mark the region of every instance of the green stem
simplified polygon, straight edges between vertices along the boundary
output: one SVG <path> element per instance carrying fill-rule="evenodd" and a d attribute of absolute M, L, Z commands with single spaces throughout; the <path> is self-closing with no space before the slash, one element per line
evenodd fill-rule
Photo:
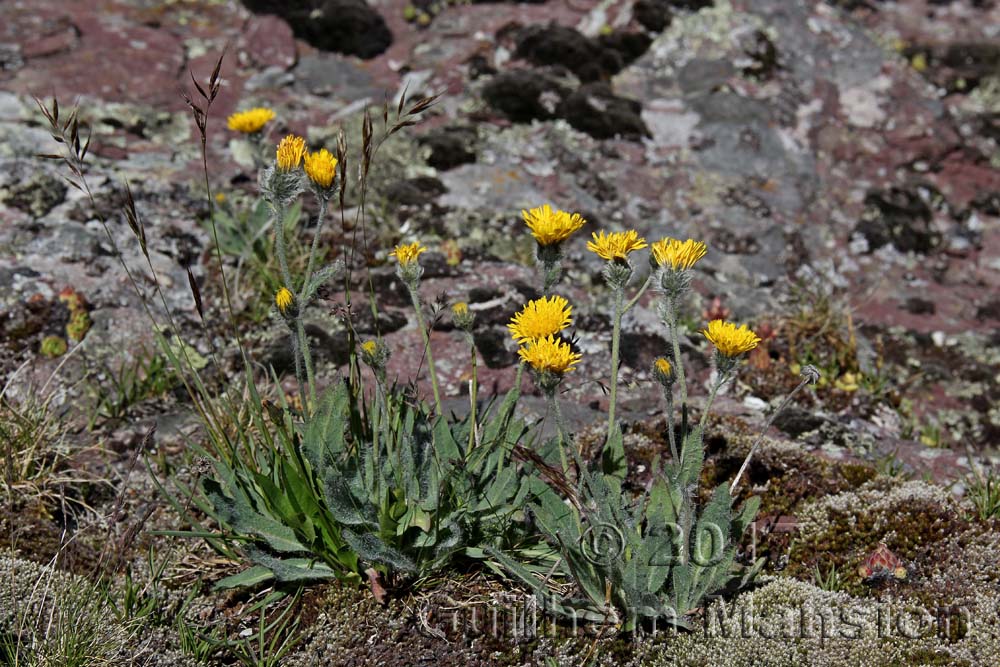
<path fill-rule="evenodd" d="M 519 360 L 515 378 L 514 386 L 517 390 L 518 394 L 520 394 L 522 385 L 524 369 L 525 364 Z"/>
<path fill-rule="evenodd" d="M 617 389 L 619 369 L 620 337 L 620 332 L 623 309 L 624 288 L 617 288 L 614 295 L 614 312 L 612 342 L 611 375 L 608 417 L 608 430 L 607 441 L 610 442 L 614 432 L 616 423 L 615 419 L 617 396 Z"/>
<path fill-rule="evenodd" d="M 316 406 L 316 397 L 315 382 L 310 350 L 303 323 L 300 315 L 296 320 L 296 331 L 299 342 L 300 352 L 305 370 L 309 396 L 309 406 L 303 405 L 303 410 L 306 415 L 310 414 L 312 408 Z M 305 403 L 305 397 L 303 397 L 303 403 Z"/>
<path fill-rule="evenodd" d="M 312 242 L 305 275 L 301 290 L 300 299 L 303 303 L 306 295 L 306 291 L 311 280 L 318 246 L 318 241 L 320 237 L 325 220 L 328 200 L 324 197 L 319 197 L 319 210 L 317 218 L 316 228 Z"/>
<path fill-rule="evenodd" d="M 477 393 L 478 395 L 477 359 L 476 348 L 473 340 L 471 334 L 469 334 L 472 377 L 470 384 L 470 404 L 471 424 L 469 448 L 470 450 L 477 444 Z"/>
<path fill-rule="evenodd" d="M 679 463 L 678 453 L 676 445 L 675 424 L 673 399 L 672 388 L 664 388 L 664 394 L 667 404 L 668 430 L 668 436 L 673 462 Z"/>
<path fill-rule="evenodd" d="M 652 272 L 647 278 L 643 285 L 634 297 L 626 303 L 623 309 L 623 314 L 629 311 L 639 300 L 648 288 L 652 281 L 654 275 Z"/>
<path fill-rule="evenodd" d="M 553 390 L 549 396 L 549 401 L 556 423 L 558 435 L 558 445 L 561 464 L 563 473 L 568 475 L 568 464 L 565 452 L 565 443 L 568 443 L 562 412 L 557 399 L 557 391 Z"/>
<path fill-rule="evenodd" d="M 432 385 L 436 409 L 438 416 L 443 417 L 443 411 L 440 396 L 439 386 L 431 347 L 430 332 L 425 323 L 422 311 L 419 295 L 414 287 L 410 287 L 410 291 L 411 299 L 415 309 L 417 319 L 417 323 L 423 337 L 430 378 Z"/>
<path fill-rule="evenodd" d="M 275 242 L 276 254 L 279 262 L 279 266 L 282 276 L 283 285 L 290 290 L 293 288 L 287 257 L 284 234 L 284 227 L 285 207 L 279 204 L 275 204 L 273 211 L 274 212 Z"/>
<path fill-rule="evenodd" d="M 728 380 L 729 374 L 727 373 L 720 373 L 720 374 L 716 381 L 712 386 L 700 420 L 699 425 L 703 433 L 707 418 L 717 393 L 723 384 Z"/>
<path fill-rule="evenodd" d="M 306 398 L 305 381 L 303 377 L 303 367 L 301 351 L 301 338 L 298 337 L 297 332 L 290 332 L 293 355 L 295 366 L 295 374 L 299 390 L 299 395 L 303 402 L 303 411 L 305 411 L 305 402 Z"/>
<path fill-rule="evenodd" d="M 672 343 L 674 360 L 674 366 L 676 370 L 681 394 L 681 401 L 682 409 L 687 409 L 688 398 L 684 368 L 681 357 L 677 321 L 676 303 L 674 298 L 667 298 L 667 308 L 668 326 Z"/>

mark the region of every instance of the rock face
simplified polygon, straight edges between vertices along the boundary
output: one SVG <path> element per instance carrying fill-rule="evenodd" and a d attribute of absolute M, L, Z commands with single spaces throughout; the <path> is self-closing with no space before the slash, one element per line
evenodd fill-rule
<path fill-rule="evenodd" d="M 359 56 L 367 59 L 375 57 L 384 52 L 392 42 L 392 35 L 383 17 L 363 0 L 243 0 L 244 6 L 256 13 L 275 14 L 285 19 L 291 27 L 295 35 L 321 50 Z"/>

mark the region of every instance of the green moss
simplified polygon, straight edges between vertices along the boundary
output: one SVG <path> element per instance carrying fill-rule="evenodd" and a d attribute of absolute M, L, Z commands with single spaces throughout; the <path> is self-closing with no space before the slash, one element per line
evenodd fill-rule
<path fill-rule="evenodd" d="M 78 342 L 82 341 L 92 325 L 92 321 L 87 311 L 83 310 L 78 310 L 73 312 L 70 320 L 66 326 L 66 331 L 69 338 L 74 341 Z"/>
<path fill-rule="evenodd" d="M 49 358 L 55 358 L 64 355 L 68 349 L 67 342 L 62 337 L 52 335 L 44 338 L 41 343 L 39 352 L 43 356 Z"/>

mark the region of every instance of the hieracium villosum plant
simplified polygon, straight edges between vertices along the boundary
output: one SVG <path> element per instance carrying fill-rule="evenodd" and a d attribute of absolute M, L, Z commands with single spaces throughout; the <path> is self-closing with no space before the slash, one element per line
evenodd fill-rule
<path fill-rule="evenodd" d="M 279 284 L 273 294 L 273 312 L 293 356 L 298 395 L 288 398 L 274 369 L 260 369 L 239 327 L 226 274 L 237 258 L 227 257 L 212 216 L 218 275 L 234 344 L 242 361 L 240 376 L 214 389 L 192 358 L 194 349 L 176 341 L 180 328 L 156 282 L 159 311 L 132 282 L 154 324 L 161 350 L 186 389 L 205 429 L 203 437 L 189 446 L 205 463 L 193 479 L 173 478 L 161 488 L 183 520 L 195 527 L 171 534 L 200 538 L 244 568 L 216 586 L 295 585 L 328 578 L 369 583 L 373 590 L 427 582 L 432 574 L 481 566 L 519 578 L 554 613 L 631 628 L 641 621 L 668 618 L 678 624 L 710 594 L 749 581 L 760 565 L 737 566 L 737 547 L 759 504 L 754 498 L 734 508 L 734 491 L 757 444 L 732 483 L 715 488 L 704 505 L 697 502 L 704 455 L 703 434 L 714 398 L 760 339 L 746 327 L 716 319 L 702 332 L 715 348 L 715 374 L 699 421 L 692 424 L 677 321 L 691 284 L 691 271 L 708 250 L 702 242 L 667 238 L 650 244 L 635 231 L 595 233 L 586 247 L 600 258 L 611 299 L 612 337 L 606 436 L 599 462 L 587 462 L 561 414 L 559 395 L 583 358 L 565 334 L 574 321 L 569 299 L 555 293 L 565 260 L 564 247 L 585 222 L 581 216 L 544 205 L 521 213 L 537 244 L 542 294 L 511 316 L 509 328 L 519 355 L 515 385 L 505 396 L 482 401 L 478 393 L 474 310 L 459 300 L 450 314 L 470 358 L 469 412 L 461 419 L 444 411 L 421 289 L 423 242 L 403 240 L 387 255 L 411 300 L 432 394 L 428 399 L 390 375 L 391 345 L 378 334 L 362 342 L 351 321 L 352 287 L 366 284 L 373 321 L 378 322 L 378 300 L 371 274 L 356 281 L 357 232 L 364 234 L 367 177 L 384 138 L 413 124 L 435 97 L 408 102 L 403 95 L 394 113 L 384 105 L 382 137 L 375 136 L 370 113 L 364 113 L 357 180 L 348 179 L 348 141 L 341 131 L 335 151 L 309 149 L 301 136 L 288 135 L 268 152 L 265 131 L 275 112 L 259 107 L 229 116 L 228 129 L 247 137 L 260 157 L 258 187 L 269 217 L 270 240 L 262 249 L 276 261 Z M 667 403 L 669 451 L 656 464 L 654 484 L 636 498 L 628 489 L 623 435 L 616 415 L 622 318 L 651 286 L 671 344 L 653 366 L 654 388 Z M 312 356 L 305 318 L 321 287 L 333 281 L 341 283 L 350 360 L 345 375 L 321 372 Z M 558 428 L 548 440 L 516 415 L 525 370 L 545 398 Z M 304 197 L 313 197 L 318 211 L 304 262 L 290 263 L 287 212 L 300 207 Z M 210 109 L 218 91 L 219 63 L 206 89 L 197 85 L 200 101 L 188 100 L 201 136 L 206 199 L 214 210 L 206 153 Z M 324 245 L 324 222 L 335 201 L 339 204 L 343 243 L 338 262 L 320 267 L 320 258 L 338 253 Z M 149 265 L 146 233 L 130 193 L 124 214 Z M 649 247 L 652 272 L 639 289 L 632 290 L 635 254 Z M 571 581 L 575 592 L 563 598 L 549 595 L 546 576 Z M 71 140 L 70 167 L 83 183 L 83 150 Z M 345 221 L 344 192 L 358 189 L 354 224 Z M 189 272 L 196 311 L 208 334 L 201 289 Z M 214 350 L 210 358 L 214 373 L 224 368 Z"/>

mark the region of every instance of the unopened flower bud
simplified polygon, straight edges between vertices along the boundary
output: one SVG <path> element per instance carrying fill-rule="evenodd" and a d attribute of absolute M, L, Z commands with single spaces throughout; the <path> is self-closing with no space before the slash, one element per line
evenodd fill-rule
<path fill-rule="evenodd" d="M 452 307 L 452 318 L 456 327 L 470 334 L 475 320 L 475 314 L 470 311 L 467 303 L 463 302 L 457 302 Z"/>

